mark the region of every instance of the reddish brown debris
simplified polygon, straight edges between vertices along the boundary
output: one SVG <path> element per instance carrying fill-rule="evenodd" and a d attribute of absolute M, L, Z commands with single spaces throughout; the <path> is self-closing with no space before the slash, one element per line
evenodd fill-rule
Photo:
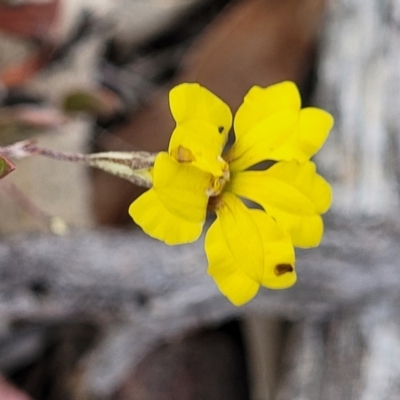
<path fill-rule="evenodd" d="M 32 400 L 31 398 L 13 386 L 8 382 L 3 378 L 5 377 L 0 376 L 0 399 L 3 400 Z"/>
<path fill-rule="evenodd" d="M 48 0 L 40 3 L 16 5 L 11 5 L 0 2 L 0 30 L 21 37 L 29 39 L 38 39 L 42 41 L 49 41 L 58 13 L 60 4 L 59 0 Z"/>

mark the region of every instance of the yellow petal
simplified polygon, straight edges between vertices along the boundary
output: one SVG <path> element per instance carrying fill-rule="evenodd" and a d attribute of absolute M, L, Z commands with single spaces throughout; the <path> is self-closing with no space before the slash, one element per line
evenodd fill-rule
<path fill-rule="evenodd" d="M 236 306 L 241 306 L 253 299 L 259 290 L 260 284 L 254 281 L 241 271 L 237 270 L 233 272 L 222 275 L 217 275 L 209 270 L 208 272 L 213 278 L 221 293 L 228 298 L 230 302 Z"/>
<path fill-rule="evenodd" d="M 316 172 L 316 168 L 314 163 L 310 161 L 301 164 L 296 161 L 281 161 L 273 165 L 269 168 L 263 171 L 244 171 L 233 175 L 229 187 L 234 193 L 247 198 L 262 205 L 272 205 L 292 213 L 309 215 L 316 214 L 322 214 L 328 210 L 332 201 L 332 192 L 329 183 L 321 176 Z"/>
<path fill-rule="evenodd" d="M 276 207 L 268 206 L 267 212 L 275 219 L 278 225 L 289 233 L 294 246 L 301 248 L 310 248 L 318 246 L 322 239 L 324 231 L 323 218 L 319 215 L 302 215 L 290 213 Z"/>
<path fill-rule="evenodd" d="M 274 113 L 265 118 L 245 134 L 247 135 L 238 136 L 234 144 L 224 157 L 230 163 L 230 170 L 234 172 L 244 170 L 264 160 L 272 160 L 274 152 L 282 147 L 293 133 L 298 122 L 299 111 L 287 110 L 282 110 Z"/>
<path fill-rule="evenodd" d="M 224 238 L 220 223 L 217 219 L 212 225 L 207 232 L 205 246 L 209 264 L 207 272 L 213 278 L 221 293 L 227 297 L 234 305 L 239 306 L 248 302 L 257 294 L 260 284 L 248 276 L 237 264 Z"/>
<path fill-rule="evenodd" d="M 218 218 L 211 226 L 207 232 L 205 242 L 205 247 L 209 265 L 207 273 L 213 278 L 219 289 L 234 305 L 239 306 L 244 304 L 249 301 L 257 294 L 260 284 L 246 273 L 243 269 L 241 264 L 237 262 L 230 248 L 221 225 L 220 219 Z"/>
<path fill-rule="evenodd" d="M 157 155 L 154 167 L 153 178 L 153 187 L 164 206 L 173 213 L 185 219 L 197 222 L 204 221 L 208 199 L 207 192 L 211 179 L 210 175 L 190 165 L 183 165 L 177 162 L 166 153 L 162 152 Z"/>
<path fill-rule="evenodd" d="M 319 214 L 326 212 L 332 201 L 331 187 L 321 176 L 316 173 L 315 164 L 311 162 L 300 164 L 294 160 L 289 162 L 278 162 L 265 171 L 251 171 L 241 172 L 234 175 L 227 189 L 241 196 L 260 204 L 291 236 L 294 245 L 300 247 L 314 247 L 320 243 L 323 232 L 323 224 Z"/>
<path fill-rule="evenodd" d="M 314 154 L 318 152 L 326 140 L 329 133 L 333 125 L 333 117 L 327 112 L 321 109 L 310 107 L 301 110 L 296 128 L 292 134 L 282 146 L 276 149 L 270 156 L 272 160 L 290 160 L 294 159 L 300 162 L 304 162 L 310 159 Z"/>
<path fill-rule="evenodd" d="M 263 274 L 263 252 L 262 241 L 255 223 L 250 215 L 250 211 L 238 197 L 230 193 L 224 193 L 216 211 L 219 222 L 220 221 L 226 243 L 234 257 L 235 261 L 246 274 L 255 281 L 260 282 Z"/>
<path fill-rule="evenodd" d="M 314 155 L 322 146 L 325 142 L 329 133 L 333 126 L 334 122 L 332 115 L 321 109 L 311 107 L 301 110 L 298 128 L 298 139 L 302 150 L 304 154 L 308 159 Z M 303 161 L 300 158 L 299 161 Z"/>
<path fill-rule="evenodd" d="M 264 211 L 258 210 L 251 210 L 252 217 L 257 226 L 259 232 L 262 238 L 264 257 L 264 271 L 261 283 L 264 286 L 271 289 L 284 289 L 293 285 L 297 279 L 294 266 L 295 260 L 295 255 L 290 236 L 268 215 Z"/>
<path fill-rule="evenodd" d="M 241 305 L 247 302 L 256 295 L 260 284 L 272 288 L 285 288 L 293 284 L 296 278 L 293 270 L 284 270 L 294 264 L 294 251 L 288 235 L 278 227 L 270 217 L 262 211 L 247 209 L 241 201 L 231 194 L 227 193 L 223 195 L 223 203 L 217 211 L 217 219 L 207 232 L 205 246 L 209 263 L 208 272 L 213 278 L 221 291 L 234 305 Z"/>
<path fill-rule="evenodd" d="M 243 103 L 239 108 L 235 116 L 234 124 L 235 136 L 239 139 L 264 119 L 279 111 L 290 110 L 296 113 L 300 112 L 301 102 L 300 95 L 296 86 L 293 82 L 285 81 L 280 83 L 272 85 L 266 88 L 255 86 L 251 89 L 245 97 Z"/>
<path fill-rule="evenodd" d="M 192 166 L 180 164 L 167 154 L 162 152 L 157 155 L 154 166 L 153 177 L 153 188 L 141 196 L 130 206 L 129 213 L 138 225 L 149 235 L 170 244 L 177 244 L 186 243 L 196 240 L 200 234 L 205 219 L 208 197 L 206 193 L 211 179 L 210 175 Z"/>
<path fill-rule="evenodd" d="M 135 222 L 142 228 L 145 233 L 154 238 L 162 241 L 169 245 L 174 245 L 188 243 L 197 240 L 201 233 L 204 222 L 199 222 L 187 220 L 173 213 L 163 205 L 154 189 L 150 189 L 134 201 L 129 208 L 129 213 Z"/>
<path fill-rule="evenodd" d="M 333 124 L 333 119 L 331 115 L 323 110 L 311 107 L 300 110 L 301 100 L 297 87 L 291 82 L 283 82 L 264 89 L 257 87 L 253 87 L 246 96 L 244 102 L 237 111 L 234 123 L 236 142 L 226 157 L 231 164 L 231 171 L 243 170 L 263 160 L 296 160 L 302 162 L 309 160 L 321 147 L 325 141 Z"/>
<path fill-rule="evenodd" d="M 183 83 L 173 88 L 169 94 L 169 100 L 171 112 L 178 126 L 190 120 L 196 120 L 205 122 L 213 126 L 218 136 L 223 137 L 225 142 L 232 123 L 232 115 L 228 106 L 219 98 L 207 89 L 196 83 Z"/>
<path fill-rule="evenodd" d="M 219 133 L 217 127 L 208 122 L 197 120 L 188 120 L 178 125 L 173 132 L 169 144 L 169 154 L 177 160 L 178 162 L 194 166 L 217 177 L 223 176 L 228 167 L 227 163 L 221 158 L 221 153 L 226 141 L 224 136 Z"/>

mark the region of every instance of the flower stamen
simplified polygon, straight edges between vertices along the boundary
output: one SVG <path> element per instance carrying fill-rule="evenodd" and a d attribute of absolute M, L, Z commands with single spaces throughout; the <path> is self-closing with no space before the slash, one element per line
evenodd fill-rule
<path fill-rule="evenodd" d="M 225 185 L 228 181 L 229 181 L 230 177 L 229 165 L 224 161 L 224 163 L 222 171 L 222 176 L 217 176 L 219 177 L 213 176 L 211 177 L 209 186 L 206 192 L 208 196 L 213 197 L 217 196 L 222 192 Z"/>

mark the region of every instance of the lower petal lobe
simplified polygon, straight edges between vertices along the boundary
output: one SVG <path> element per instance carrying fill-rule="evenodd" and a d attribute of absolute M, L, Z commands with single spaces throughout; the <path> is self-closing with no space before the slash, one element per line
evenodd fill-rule
<path fill-rule="evenodd" d="M 198 239 L 202 231 L 203 222 L 190 221 L 179 216 L 169 210 L 163 205 L 154 189 L 150 189 L 133 202 L 129 209 L 129 213 L 135 222 L 142 228 L 145 233 L 154 238 L 162 241 L 169 245 L 173 245 L 189 243 Z"/>
<path fill-rule="evenodd" d="M 294 250 L 289 237 L 263 210 L 250 210 L 236 197 L 229 193 L 223 195 L 223 203 L 217 211 L 217 218 L 208 231 L 206 236 L 205 247 L 209 263 L 208 272 L 214 279 L 222 293 L 235 305 L 240 305 L 245 303 L 255 296 L 260 285 L 275 289 L 282 289 L 293 285 L 296 280 L 294 269 Z"/>
<path fill-rule="evenodd" d="M 310 248 L 318 246 L 322 239 L 324 231 L 323 218 L 319 215 L 300 215 L 286 212 L 276 207 L 268 206 L 267 211 L 275 220 L 279 226 L 280 226 L 288 232 L 290 236 L 294 246 L 301 248 Z"/>
<path fill-rule="evenodd" d="M 211 179 L 211 175 L 190 165 L 181 164 L 166 153 L 159 153 L 155 162 L 153 176 L 153 187 L 164 207 L 177 216 L 189 221 L 198 222 L 204 222 L 208 200 L 207 191 L 209 187 Z"/>
<path fill-rule="evenodd" d="M 211 175 L 199 170 L 193 166 L 180 164 L 166 153 L 159 153 L 155 162 L 153 176 L 153 188 L 148 191 L 135 200 L 130 207 L 129 212 L 133 219 L 149 235 L 170 244 L 181 244 L 194 241 L 200 236 L 205 219 L 208 200 L 207 191 L 210 183 Z"/>
<path fill-rule="evenodd" d="M 294 245 L 298 247 L 315 247 L 320 243 L 323 233 L 323 222 L 320 215 L 328 209 L 332 200 L 331 186 L 316 172 L 314 163 L 308 162 L 300 164 L 296 161 L 281 161 L 264 171 L 247 171 L 234 174 L 228 188 L 238 195 L 255 202 L 263 207 L 265 211 L 275 219 L 278 224 L 290 234 Z"/>
<path fill-rule="evenodd" d="M 212 276 L 219 289 L 234 305 L 239 306 L 244 304 L 251 300 L 257 293 L 259 288 L 259 283 L 244 272 L 241 264 L 237 262 L 225 238 L 224 230 L 222 229 L 221 220 L 218 218 L 211 226 L 207 232 L 205 242 L 205 248 L 209 264 L 208 269 L 208 274 Z"/>

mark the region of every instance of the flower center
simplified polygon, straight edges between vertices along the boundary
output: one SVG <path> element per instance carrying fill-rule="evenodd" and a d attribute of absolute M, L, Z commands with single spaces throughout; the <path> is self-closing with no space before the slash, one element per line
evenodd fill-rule
<path fill-rule="evenodd" d="M 226 183 L 229 181 L 230 177 L 229 164 L 224 161 L 224 163 L 222 171 L 222 175 L 217 177 L 213 176 L 210 180 L 210 182 L 209 186 L 207 190 L 207 195 L 211 197 L 215 197 L 221 194 Z"/>

